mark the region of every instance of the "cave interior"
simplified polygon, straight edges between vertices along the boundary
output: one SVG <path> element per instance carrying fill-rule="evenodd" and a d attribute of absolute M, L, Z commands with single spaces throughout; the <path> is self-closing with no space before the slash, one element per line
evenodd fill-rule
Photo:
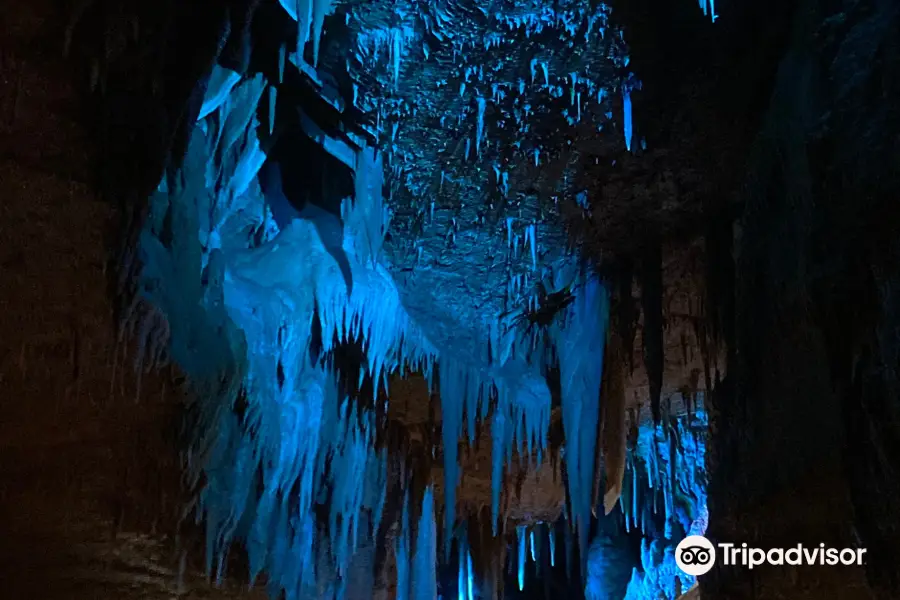
<path fill-rule="evenodd" d="M 63 388 L 70 422 L 100 423 L 114 414 L 165 414 L 131 441 L 143 467 L 127 467 L 111 512 L 147 512 L 164 550 L 219 585 L 284 600 L 447 599 L 900 598 L 900 3 L 895 0 L 368 0 L 207 0 L 149 3 L 142 0 L 39 2 L 15 8 L 3 43 L 4 203 L 0 301 L 7 319 L 0 384 L 10 417 L 0 436 L 10 458 L 1 462 L 0 520 L 26 539 L 45 513 L 25 518 L 15 479 L 44 461 L 30 449 L 48 428 L 43 406 Z M 866 549 L 865 564 L 760 567 L 721 563 L 697 578 L 679 567 L 676 548 L 689 535 L 767 549 L 802 545 Z M 29 290 L 69 285 L 30 266 L 70 239 L 102 257 L 72 268 L 71 315 L 63 325 L 26 316 L 51 309 Z M 76 182 L 97 200 L 29 193 L 41 170 Z M 108 402 L 100 408 L 86 396 L 91 361 L 113 366 Z M 135 470 L 159 474 L 164 506 L 146 500 L 131 482 Z M 114 345 L 85 354 L 85 319 L 109 330 Z M 34 148 L 58 135 L 56 161 L 18 149 L 34 131 Z M 36 336 L 58 332 L 72 347 L 48 357 Z M 75 90 L 63 100 L 46 103 L 29 87 Z M 77 145 L 54 119 L 69 119 L 85 132 Z M 36 208 L 61 220 L 52 228 L 29 217 Z M 81 295 L 97 298 L 97 314 L 78 308 Z M 146 525 L 115 520 L 113 528 L 146 532 Z M 109 597 L 89 588 L 60 597 Z M 107 464 L 86 459 L 89 479 Z M 0 570 L 13 578 L 28 557 Z M 156 403 L 141 398 L 169 385 Z"/>

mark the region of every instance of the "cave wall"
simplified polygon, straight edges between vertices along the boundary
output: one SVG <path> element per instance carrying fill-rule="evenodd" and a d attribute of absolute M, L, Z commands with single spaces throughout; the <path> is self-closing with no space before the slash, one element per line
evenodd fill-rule
<path fill-rule="evenodd" d="M 792 5 L 785 52 L 775 72 L 771 96 L 749 161 L 743 209 L 733 229 L 735 332 L 727 375 L 714 396 L 715 411 L 710 534 L 722 540 L 746 540 L 767 547 L 800 542 L 869 548 L 868 582 L 882 598 L 896 595 L 896 517 L 894 427 L 897 334 L 892 325 L 897 309 L 889 290 L 893 289 L 896 239 L 896 216 L 898 140 L 898 110 L 887 100 L 897 95 L 898 53 L 897 3 L 830 3 L 800 2 Z M 734 597 L 803 597 L 867 597 L 862 569 L 855 572 L 839 573 L 805 568 L 796 572 L 727 573 L 725 568 L 703 581 L 704 593 Z"/>
<path fill-rule="evenodd" d="M 655 235 L 704 228 L 706 248 L 706 311 L 711 339 L 728 348 L 727 372 L 714 373 L 717 389 L 711 404 L 710 536 L 724 541 L 743 540 L 766 547 L 803 541 L 875 548 L 866 569 L 835 571 L 762 569 L 715 573 L 702 578 L 705 594 L 714 597 L 868 597 L 870 584 L 884 597 L 895 596 L 895 464 L 896 343 L 894 285 L 897 179 L 897 113 L 890 100 L 897 94 L 897 2 L 719 2 L 720 19 L 708 28 L 681 6 L 636 1 L 615 5 L 631 41 L 634 67 L 648 83 L 636 100 L 659 108 L 640 121 L 652 157 L 654 146 L 662 141 L 668 153 L 652 158 L 660 169 L 673 168 L 676 193 L 687 200 L 685 213 L 670 212 L 631 241 L 638 249 Z M 683 176 L 700 167 L 704 184 L 687 185 Z M 655 199 L 648 206 L 659 214 L 664 204 Z"/>
<path fill-rule="evenodd" d="M 197 567 L 195 540 L 186 534 L 179 546 L 173 539 L 184 501 L 176 439 L 179 426 L 178 409 L 184 397 L 178 373 L 169 369 L 146 374 L 134 367 L 134 346 L 119 336 L 112 299 L 108 292 L 109 234 L 118 223 L 118 206 L 102 199 L 95 177 L 99 152 L 88 111 L 83 111 L 82 90 L 61 50 L 66 20 L 56 3 L 40 1 L 5 7 L 0 29 L 0 321 L 0 578 L 3 597 L 12 600 L 122 598 L 253 598 L 231 582 L 222 590 L 213 590 Z M 179 576 L 179 560 L 186 549 L 183 576 Z"/>

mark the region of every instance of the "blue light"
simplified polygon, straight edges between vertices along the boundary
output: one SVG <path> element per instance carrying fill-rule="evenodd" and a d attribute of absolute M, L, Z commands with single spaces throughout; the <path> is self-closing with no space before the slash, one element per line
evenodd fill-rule
<path fill-rule="evenodd" d="M 214 68 L 181 172 L 160 185 L 139 243 L 141 299 L 154 308 L 141 325 L 148 356 L 166 352 L 193 381 L 198 419 L 187 465 L 199 492 L 198 515 L 207 525 L 207 567 L 220 566 L 233 543 L 246 545 L 253 579 L 265 571 L 272 594 L 298 600 L 320 589 L 341 598 L 364 545 L 373 545 L 384 514 L 392 456 L 376 444 L 390 376 L 417 372 L 440 385 L 445 510 L 435 507 L 434 482 L 400 482 L 404 497 L 396 543 L 398 599 L 433 600 L 437 592 L 437 514 L 444 514 L 442 562 L 448 560 L 459 523 L 470 515 L 456 513 L 460 437 L 475 438 L 477 422 L 491 419 L 491 508 L 494 531 L 499 529 L 504 470 L 515 454 L 542 457 L 547 453 L 552 399 L 547 371 L 560 366 L 571 519 L 586 558 L 590 523 L 599 399 L 609 305 L 607 288 L 568 245 L 560 202 L 590 210 L 576 156 L 579 148 L 559 132 L 598 131 L 613 117 L 610 90 L 623 89 L 623 126 L 629 150 L 633 134 L 630 93 L 638 84 L 618 73 L 628 60 L 622 32 L 611 23 L 608 6 L 584 0 L 553 5 L 535 0 L 514 0 L 499 11 L 485 0 L 398 4 L 385 16 L 368 2 L 346 6 L 326 0 L 281 1 L 283 7 L 299 24 L 297 48 L 277 48 L 278 75 L 271 81 Z M 308 106 L 289 107 L 297 129 L 281 129 L 278 114 L 291 95 L 280 92 L 288 71 L 308 82 L 342 127 L 325 126 Z M 473 557 L 467 546 L 459 556 L 459 596 L 475 599 Z M 537 561 L 536 531 L 518 530 L 518 584 L 523 589 L 529 540 L 532 560 Z M 509 206 L 536 182 L 549 178 L 552 201 Z M 541 331 L 529 324 L 550 296 L 569 299 Z M 334 24 L 350 29 L 337 61 L 321 37 Z M 334 358 L 338 348 L 359 343 L 363 352 L 358 372 Z M 555 531 L 549 530 L 550 565 L 556 565 Z M 431 276 L 459 274 L 455 287 Z M 527 52 L 527 65 L 509 59 L 517 51 Z M 373 397 L 358 399 L 348 380 Z M 272 146 L 271 134 L 289 149 L 285 154 Z M 348 81 L 346 98 L 336 88 L 336 80 Z"/>
<path fill-rule="evenodd" d="M 516 555 L 518 562 L 517 570 L 518 586 L 520 591 L 524 590 L 525 581 L 526 547 L 527 539 L 525 526 L 516 526 L 516 534 L 518 542 L 518 546 Z"/>
<path fill-rule="evenodd" d="M 689 535 L 705 534 L 708 517 L 706 499 L 705 451 L 706 413 L 701 409 L 691 415 L 674 416 L 666 425 L 655 427 L 650 422 L 640 425 L 636 447 L 630 448 L 623 495 L 620 500 L 621 513 L 615 512 L 606 518 L 606 526 L 592 543 L 588 569 L 589 576 L 585 591 L 587 600 L 607 598 L 612 588 L 620 590 L 626 600 L 674 600 L 679 590 L 687 590 L 696 583 L 696 579 L 683 573 L 675 563 L 674 550 L 680 540 Z M 635 535 L 635 527 L 641 539 L 640 563 L 633 563 L 624 547 L 628 529 Z M 673 455 L 676 459 L 673 465 L 670 460 Z"/>

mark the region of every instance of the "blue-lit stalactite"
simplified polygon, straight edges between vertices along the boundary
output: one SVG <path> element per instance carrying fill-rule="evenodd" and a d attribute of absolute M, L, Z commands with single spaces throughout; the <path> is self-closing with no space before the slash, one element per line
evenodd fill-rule
<path fill-rule="evenodd" d="M 325 0 L 289 0 L 282 7 L 299 25 L 297 47 L 280 49 L 276 81 L 214 67 L 181 171 L 165 178 L 152 198 L 136 252 L 142 305 L 130 315 L 147 357 L 168 355 L 191 377 L 197 397 L 195 437 L 186 460 L 199 490 L 198 516 L 207 526 L 207 563 L 221 575 L 229 547 L 241 542 L 248 551 L 252 579 L 265 572 L 272 594 L 295 598 L 346 598 L 353 572 L 367 564 L 356 550 L 376 539 L 384 517 L 391 457 L 377 444 L 377 408 L 392 374 L 423 373 L 440 391 L 445 485 L 440 499 L 429 482 L 418 490 L 407 484 L 393 542 L 399 599 L 422 600 L 437 596 L 436 563 L 457 555 L 461 597 L 485 597 L 497 586 L 456 528 L 455 496 L 459 478 L 457 443 L 464 435 L 474 443 L 477 422 L 490 420 L 492 441 L 491 527 L 497 535 L 509 535 L 500 513 L 504 465 L 516 454 L 544 460 L 552 404 L 546 372 L 559 366 L 568 488 L 567 548 L 580 547 L 583 572 L 589 553 L 602 369 L 609 314 L 607 287 L 568 246 L 558 204 L 568 201 L 586 211 L 577 150 L 560 131 L 611 139 L 609 145 L 631 145 L 634 123 L 626 107 L 621 126 L 613 118 L 613 104 L 638 88 L 633 76 L 619 76 L 628 59 L 621 32 L 610 24 L 608 6 L 581 0 L 549 6 L 542 2 L 438 2 L 427 5 L 363 3 L 348 7 Z M 345 198 L 314 198 L 302 208 L 277 205 L 288 188 L 281 179 L 296 166 L 274 155 L 268 135 L 278 131 L 279 88 L 286 69 L 295 69 L 339 115 L 353 107 L 360 115 L 357 129 L 327 130 L 298 106 L 292 108 L 304 133 L 353 180 Z M 486 256 L 501 258 L 501 286 L 487 276 L 466 283 L 480 308 L 475 312 L 448 297 L 429 297 L 428 277 L 444 269 L 476 272 Z M 524 566 L 547 550 L 551 567 L 561 553 L 555 535 L 523 529 L 518 551 L 508 553 Z M 349 392 L 335 350 L 359 341 L 365 355 L 356 387 L 373 395 L 364 402 Z M 351 27 L 351 60 L 339 61 L 319 40 L 335 18 Z M 353 82 L 352 95 L 341 97 L 325 75 L 340 68 Z M 555 191 L 551 200 L 516 195 L 533 180 Z M 567 299 L 540 327 L 533 322 L 552 298 Z M 460 346 L 442 332 L 450 328 L 466 343 Z M 628 500 L 643 508 L 647 494 Z M 435 130 L 459 133 L 435 139 Z M 436 520 L 442 499 L 444 523 Z"/>
<path fill-rule="evenodd" d="M 639 533 L 641 537 L 640 564 L 635 565 L 625 599 L 638 600 L 663 598 L 672 599 L 696 584 L 696 579 L 681 572 L 675 563 L 674 550 L 680 540 L 689 535 L 704 535 L 708 520 L 706 488 L 705 442 L 708 423 L 707 414 L 701 405 L 694 413 L 667 417 L 657 428 L 650 425 L 640 427 L 636 442 L 628 451 L 626 481 L 620 501 L 627 531 Z"/>
<path fill-rule="evenodd" d="M 696 579 L 681 572 L 674 561 L 674 549 L 685 536 L 705 534 L 708 519 L 706 489 L 705 446 L 707 415 L 701 404 L 693 413 L 665 415 L 663 424 L 655 428 L 649 419 L 636 428 L 628 447 L 624 492 L 614 508 L 608 515 L 596 509 L 592 521 L 592 536 L 587 549 L 584 593 L 586 600 L 673 600 L 696 584 Z M 552 577 L 555 566 L 566 572 L 572 554 L 556 557 L 557 536 L 561 533 L 571 540 L 569 524 L 536 523 L 516 526 L 509 557 L 509 585 L 520 591 L 533 585 L 540 589 L 540 577 Z"/>
<path fill-rule="evenodd" d="M 708 16 L 712 22 L 716 21 L 718 17 L 716 10 L 716 4 L 715 0 L 699 0 L 700 7 L 703 12 L 704 16 Z"/>

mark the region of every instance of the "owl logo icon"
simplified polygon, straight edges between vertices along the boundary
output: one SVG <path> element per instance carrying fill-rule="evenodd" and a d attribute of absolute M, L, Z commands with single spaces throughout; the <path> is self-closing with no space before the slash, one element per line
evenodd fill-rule
<path fill-rule="evenodd" d="M 675 555 L 676 562 L 679 568 L 685 573 L 692 576 L 698 576 L 703 575 L 710 571 L 715 563 L 715 547 L 708 539 L 702 536 L 688 536 L 681 541 L 676 548 Z"/>

